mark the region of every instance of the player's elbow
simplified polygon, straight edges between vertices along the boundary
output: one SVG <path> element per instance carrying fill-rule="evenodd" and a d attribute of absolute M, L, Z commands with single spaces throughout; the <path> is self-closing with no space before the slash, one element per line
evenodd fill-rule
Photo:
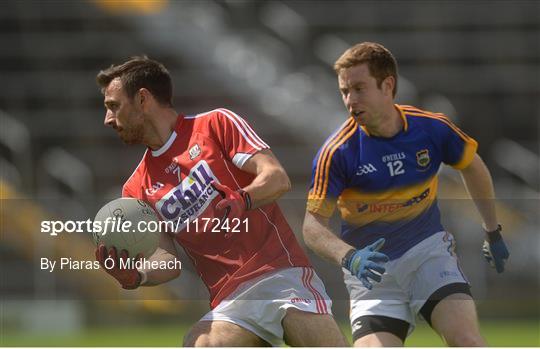
<path fill-rule="evenodd" d="M 285 170 L 281 167 L 274 169 L 272 179 L 276 186 L 276 191 L 278 194 L 280 196 L 290 191 L 291 189 L 291 183 L 289 178 Z"/>
<path fill-rule="evenodd" d="M 283 171 L 282 189 L 283 193 L 285 193 L 290 191 L 292 187 L 291 182 L 288 176 L 284 170 Z"/>

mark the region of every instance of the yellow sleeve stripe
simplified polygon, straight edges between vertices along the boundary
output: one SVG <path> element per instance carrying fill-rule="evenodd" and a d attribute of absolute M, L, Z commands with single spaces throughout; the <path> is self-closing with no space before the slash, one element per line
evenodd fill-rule
<path fill-rule="evenodd" d="M 474 139 L 470 139 L 473 141 L 471 142 L 467 142 L 466 141 L 461 160 L 456 163 L 457 164 L 450 165 L 454 168 L 458 170 L 461 170 L 469 166 L 469 165 L 472 161 L 473 160 L 477 150 L 478 144 Z"/>
<path fill-rule="evenodd" d="M 323 159 L 326 157 L 328 148 L 332 146 L 333 142 L 341 137 L 346 131 L 350 126 L 352 121 L 355 121 L 350 117 L 341 127 L 338 131 L 335 132 L 334 136 L 327 140 L 320 152 L 316 168 L 316 172 L 314 180 L 314 185 L 311 192 L 310 196 L 314 197 L 318 196 L 317 192 L 319 191 L 319 188 L 322 188 L 321 165 L 324 161 Z"/>
<path fill-rule="evenodd" d="M 436 113 L 431 113 L 419 110 L 417 108 L 401 106 L 405 108 L 403 109 L 408 115 L 415 116 L 430 118 L 438 120 L 444 123 L 457 133 L 462 139 L 468 142 L 474 142 L 474 140 L 466 134 L 460 129 L 451 122 L 444 114 Z"/>
<path fill-rule="evenodd" d="M 314 199 L 308 199 L 307 203 L 307 207 L 306 207 L 308 211 L 328 218 L 331 217 L 335 210 L 336 205 L 336 201 L 327 199 L 326 200 Z"/>
<path fill-rule="evenodd" d="M 324 185 L 323 190 L 321 194 L 321 196 L 325 197 L 327 192 L 329 181 L 329 174 L 331 165 L 331 161 L 332 157 L 337 149 L 355 133 L 357 129 L 357 126 L 356 121 L 353 126 L 348 132 L 339 142 L 334 145 L 330 153 L 329 154 L 328 160 L 326 162 L 324 176 Z"/>
<path fill-rule="evenodd" d="M 316 173 L 314 181 L 314 186 L 312 190 L 312 196 L 317 197 L 321 195 L 320 193 L 323 187 L 323 171 L 325 162 L 329 151 L 335 143 L 335 142 L 340 140 L 347 131 L 354 123 L 354 119 L 349 118 L 335 134 L 335 135 L 328 140 L 325 144 L 320 152 L 316 168 Z"/>
<path fill-rule="evenodd" d="M 329 140 L 321 150 L 317 164 L 313 190 L 310 196 L 313 199 L 324 199 L 326 195 L 326 191 L 328 187 L 329 177 L 329 171 L 330 169 L 332 156 L 339 147 L 356 132 L 357 125 L 353 118 L 349 118 L 342 129 L 338 132 L 336 136 Z"/>

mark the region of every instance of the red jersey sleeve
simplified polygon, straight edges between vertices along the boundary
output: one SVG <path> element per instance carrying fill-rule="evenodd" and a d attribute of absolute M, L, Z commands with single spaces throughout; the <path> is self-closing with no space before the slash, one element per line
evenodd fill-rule
<path fill-rule="evenodd" d="M 232 111 L 223 108 L 217 109 L 217 115 L 213 121 L 213 130 L 218 142 L 221 147 L 223 152 L 238 168 L 242 168 L 243 164 L 254 154 L 262 150 L 270 148 L 255 132 L 245 120 Z"/>
<path fill-rule="evenodd" d="M 129 197 L 136 198 L 136 196 L 132 190 L 129 182 L 128 182 L 126 183 L 125 183 L 122 189 L 122 197 Z"/>

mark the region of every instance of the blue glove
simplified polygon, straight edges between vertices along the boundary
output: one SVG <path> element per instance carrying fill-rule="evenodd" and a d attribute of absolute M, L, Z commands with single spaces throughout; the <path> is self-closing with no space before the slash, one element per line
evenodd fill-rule
<path fill-rule="evenodd" d="M 506 262 L 510 255 L 505 243 L 500 233 L 502 229 L 500 225 L 495 231 L 490 232 L 486 232 L 486 239 L 483 244 L 483 253 L 485 258 L 491 266 L 495 268 L 498 273 L 502 273 L 504 270 L 504 266 Z"/>
<path fill-rule="evenodd" d="M 370 279 L 377 282 L 380 282 L 386 269 L 382 264 L 388 262 L 389 258 L 384 254 L 377 251 L 384 245 L 385 239 L 381 238 L 369 246 L 362 249 L 349 251 L 342 261 L 342 265 L 358 278 L 367 289 L 371 290 L 373 286 Z"/>

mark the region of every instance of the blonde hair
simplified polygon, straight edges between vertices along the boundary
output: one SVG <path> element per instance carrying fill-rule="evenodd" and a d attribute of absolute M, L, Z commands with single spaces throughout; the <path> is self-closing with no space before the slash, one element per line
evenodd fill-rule
<path fill-rule="evenodd" d="M 361 64 L 366 63 L 370 73 L 377 80 L 377 85 L 380 89 L 383 80 L 389 76 L 393 76 L 395 80 L 395 84 L 392 92 L 394 97 L 395 97 L 397 90 L 397 83 L 398 79 L 397 68 L 397 64 L 396 60 L 390 51 L 380 44 L 371 42 L 362 42 L 351 47 L 344 52 L 336 61 L 334 65 L 335 72 L 339 75 L 342 70 Z"/>

